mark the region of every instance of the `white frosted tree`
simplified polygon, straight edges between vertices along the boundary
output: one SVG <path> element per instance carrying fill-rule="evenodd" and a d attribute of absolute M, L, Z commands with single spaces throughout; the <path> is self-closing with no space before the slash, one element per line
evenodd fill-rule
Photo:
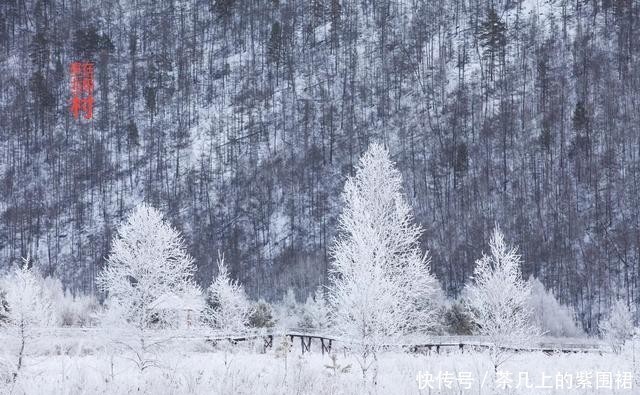
<path fill-rule="evenodd" d="M 328 328 L 329 324 L 329 311 L 324 291 L 322 287 L 318 287 L 313 295 L 309 295 L 306 301 L 302 306 L 301 317 L 299 325 L 302 328 L 316 330 L 324 330 Z"/>
<path fill-rule="evenodd" d="M 429 308 L 439 286 L 438 282 L 430 273 L 430 263 L 427 254 L 422 253 L 418 242 L 423 229 L 414 223 L 410 207 L 402 193 L 402 178 L 384 147 L 374 142 L 359 161 L 355 174 L 346 181 L 343 197 L 345 207 L 340 217 L 338 226 L 339 234 L 332 251 L 333 261 L 328 299 L 333 309 L 332 320 L 338 334 L 351 342 L 351 347 L 357 358 L 366 381 L 368 369 L 373 368 L 375 382 L 377 371 L 377 354 L 381 346 L 395 341 L 399 335 L 425 330 L 435 324 L 435 309 Z"/>
<path fill-rule="evenodd" d="M 226 334 L 238 334 L 246 331 L 249 323 L 249 319 L 252 308 L 243 286 L 236 281 L 230 278 L 223 256 L 219 256 L 217 264 L 218 266 L 218 273 L 214 279 L 208 290 L 209 306 L 207 310 L 207 318 L 212 325 Z"/>
<path fill-rule="evenodd" d="M 277 326 L 281 331 L 298 327 L 301 316 L 301 305 L 297 300 L 295 292 L 292 288 L 288 288 L 281 301 L 275 305 L 276 321 Z"/>
<path fill-rule="evenodd" d="M 625 301 L 620 299 L 615 302 L 612 307 L 608 319 L 600 323 L 600 330 L 605 340 L 611 345 L 612 349 L 615 353 L 620 353 L 623 349 L 625 343 L 633 338 L 635 330 L 633 322 L 632 314 Z"/>
<path fill-rule="evenodd" d="M 540 334 L 540 330 L 534 322 L 531 309 L 528 302 L 531 294 L 531 284 L 523 280 L 520 267 L 521 260 L 516 248 L 508 248 L 504 240 L 504 236 L 497 225 L 493 232 L 489 243 L 490 255 L 483 255 L 476 263 L 473 278 L 473 283 L 467 287 L 465 301 L 471 315 L 476 325 L 477 334 L 487 337 L 490 344 L 490 354 L 495 371 L 510 356 L 509 348 L 518 348 L 529 344 Z"/>
<path fill-rule="evenodd" d="M 579 336 L 581 332 L 576 323 L 572 309 L 568 306 L 560 304 L 552 292 L 546 289 L 539 279 L 531 277 L 528 282 L 531 288 L 531 294 L 529 300 L 529 306 L 532 310 L 533 320 L 546 335 L 558 337 L 568 337 Z"/>
<path fill-rule="evenodd" d="M 141 369 L 154 365 L 156 360 L 145 357 L 158 342 L 148 342 L 148 329 L 167 323 L 167 311 L 153 307 L 157 301 L 168 297 L 193 299 L 193 295 L 201 293 L 193 281 L 195 266 L 192 257 L 187 253 L 184 241 L 178 231 L 165 221 L 159 211 L 145 204 L 141 204 L 135 208 L 118 230 L 108 257 L 106 266 L 99 275 L 97 281 L 99 285 L 108 295 L 109 323 L 136 330 L 139 344 L 134 345 L 126 344 L 135 354 L 135 361 Z"/>
<path fill-rule="evenodd" d="M 53 314 L 53 306 L 42 286 L 42 279 L 37 276 L 29 266 L 29 259 L 23 259 L 23 265 L 4 277 L 0 283 L 0 288 L 3 292 L 4 303 L 0 304 L 0 315 L 4 317 L 0 324 L 4 332 L 8 334 L 12 344 L 4 344 L 5 349 L 10 350 L 15 359 L 15 363 L 9 363 L 13 382 L 15 382 L 24 364 L 24 359 L 29 340 L 33 338 L 37 329 L 48 326 L 52 322 Z"/>

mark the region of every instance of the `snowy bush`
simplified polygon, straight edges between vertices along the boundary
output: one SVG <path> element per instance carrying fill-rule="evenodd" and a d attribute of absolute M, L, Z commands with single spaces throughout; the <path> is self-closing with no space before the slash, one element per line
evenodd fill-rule
<path fill-rule="evenodd" d="M 8 318 L 8 311 L 7 313 L 8 308 L 8 304 L 6 298 L 6 291 L 3 290 L 0 285 L 0 326 L 1 326 L 7 322 Z"/>
<path fill-rule="evenodd" d="M 455 301 L 443 309 L 442 318 L 444 330 L 451 335 L 471 335 L 475 329 L 473 319 L 461 301 Z"/>
<path fill-rule="evenodd" d="M 632 315 L 625 301 L 621 300 L 617 300 L 612 307 L 608 319 L 600 323 L 600 331 L 605 340 L 611 345 L 612 349 L 615 353 L 620 353 L 622 350 L 626 342 L 633 338 L 635 330 Z"/>
<path fill-rule="evenodd" d="M 281 301 L 275 305 L 275 313 L 276 325 L 281 328 L 288 328 L 290 329 L 298 327 L 301 320 L 301 306 L 298 302 L 294 291 L 292 288 L 288 288 L 286 293 Z"/>
<path fill-rule="evenodd" d="M 421 252 L 419 242 L 422 231 L 420 226 L 413 224 L 411 209 L 402 192 L 402 177 L 391 160 L 388 151 L 380 145 L 373 143 L 360 160 L 355 175 L 346 181 L 343 197 L 345 207 L 338 224 L 339 237 L 332 249 L 333 262 L 329 298 L 333 313 L 332 320 L 339 335 L 352 341 L 350 346 L 357 356 L 364 378 L 371 367 L 375 383 L 377 372 L 376 355 L 383 345 L 408 332 L 427 329 L 435 323 L 434 309 L 428 307 L 439 286 L 437 280 L 431 275 L 428 256 Z"/>
<path fill-rule="evenodd" d="M 224 261 L 224 257 L 219 256 L 218 261 L 218 274 L 214 279 L 208 290 L 207 300 L 208 304 L 205 315 L 208 322 L 212 324 L 215 328 L 227 333 L 241 333 L 246 331 L 249 321 L 249 317 L 251 313 L 251 305 L 244 290 L 243 286 L 235 281 L 230 279 L 228 271 Z"/>
<path fill-rule="evenodd" d="M 68 291 L 64 291 L 60 280 L 52 277 L 48 277 L 42 280 L 42 286 L 45 293 L 51 302 L 54 308 L 52 321 L 54 325 L 69 327 L 70 326 L 90 326 L 96 323 L 96 319 L 100 306 L 94 295 L 74 295 Z"/>
<path fill-rule="evenodd" d="M 537 279 L 532 277 L 528 280 L 531 288 L 531 294 L 527 304 L 532 311 L 533 321 L 537 324 L 545 335 L 560 337 L 571 337 L 578 336 L 582 334 L 581 330 L 577 327 L 572 310 L 568 307 L 560 304 L 556 299 L 552 292 L 546 290 L 543 284 Z"/>
<path fill-rule="evenodd" d="M 503 347 L 520 347 L 528 344 L 540 333 L 538 328 L 533 321 L 532 312 L 528 304 L 531 293 L 531 285 L 523 280 L 520 269 L 521 261 L 515 248 L 507 248 L 503 235 L 497 225 L 492 234 L 489 245 L 491 254 L 482 256 L 476 263 L 472 282 L 465 291 L 465 300 L 468 310 L 477 326 L 476 333 L 487 337 L 491 345 L 490 354 L 496 371 L 509 355 Z"/>
<path fill-rule="evenodd" d="M 255 328 L 270 328 L 275 325 L 273 316 L 273 312 L 272 308 L 270 304 L 263 300 L 259 300 L 259 301 L 253 304 L 251 311 L 248 318 L 248 323 L 250 327 Z"/>
<path fill-rule="evenodd" d="M 100 305 L 94 295 L 78 295 L 74 296 L 70 292 L 66 292 L 61 304 L 58 309 L 59 321 L 62 326 L 75 327 L 79 327 L 94 326 L 97 322 L 97 317 L 100 313 Z"/>
<path fill-rule="evenodd" d="M 62 325 L 62 312 L 64 301 L 64 292 L 62 283 L 59 279 L 52 277 L 40 278 L 42 277 L 36 277 L 43 291 L 43 292 L 51 303 L 53 308 L 51 322 L 52 320 L 52 325 L 58 326 Z"/>
<path fill-rule="evenodd" d="M 328 328 L 329 324 L 329 311 L 323 288 L 319 287 L 314 294 L 308 296 L 306 302 L 301 307 L 301 318 L 298 325 L 300 328 L 322 330 Z"/>

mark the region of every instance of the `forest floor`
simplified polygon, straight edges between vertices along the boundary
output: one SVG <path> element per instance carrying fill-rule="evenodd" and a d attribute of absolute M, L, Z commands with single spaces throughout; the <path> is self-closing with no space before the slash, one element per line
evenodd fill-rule
<path fill-rule="evenodd" d="M 495 373 L 488 352 L 455 351 L 427 354 L 412 354 L 390 351 L 380 353 L 377 383 L 373 384 L 373 370 L 368 371 L 368 382 L 363 382 L 362 371 L 356 358 L 340 347 L 334 347 L 334 358 L 317 350 L 303 354 L 294 343 L 288 353 L 277 338 L 273 347 L 265 350 L 261 342 L 213 345 L 204 341 L 192 340 L 169 341 L 143 354 L 135 341 L 127 344 L 95 336 L 89 339 L 79 338 L 74 342 L 51 339 L 32 339 L 27 345 L 27 354 L 15 384 L 11 384 L 10 375 L 3 377 L 10 382 L 0 389 L 0 393 L 25 394 L 225 394 L 493 394 L 636 394 L 638 370 L 631 349 L 619 355 L 611 353 L 557 353 L 549 355 L 541 352 L 526 352 L 512 355 Z M 11 347 L 5 341 L 2 351 L 4 363 L 11 363 Z M 147 367 L 140 371 L 141 362 Z"/>

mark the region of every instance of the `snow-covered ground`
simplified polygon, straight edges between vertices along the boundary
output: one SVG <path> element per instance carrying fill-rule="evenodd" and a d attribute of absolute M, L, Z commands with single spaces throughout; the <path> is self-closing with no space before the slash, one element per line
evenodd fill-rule
<path fill-rule="evenodd" d="M 334 345 L 335 363 L 329 355 L 322 355 L 318 347 L 310 353 L 301 354 L 297 342 L 286 353 L 277 338 L 273 347 L 264 351 L 261 339 L 255 343 L 221 344 L 214 346 L 202 340 L 186 336 L 167 341 L 158 352 L 151 355 L 157 365 L 141 372 L 132 359 L 133 354 L 107 340 L 109 334 L 99 331 L 76 331 L 76 338 L 63 335 L 62 329 L 49 336 L 31 340 L 27 347 L 27 356 L 15 386 L 2 388 L 2 393 L 25 394 L 286 394 L 492 394 L 495 390 L 501 394 L 637 394 L 632 348 L 619 355 L 611 353 L 565 354 L 548 355 L 538 352 L 515 354 L 499 368 L 496 376 L 487 353 L 481 352 L 464 352 L 454 351 L 428 355 L 389 351 L 380 355 L 377 384 L 363 384 L 361 372 L 356 360 L 340 346 Z"/>

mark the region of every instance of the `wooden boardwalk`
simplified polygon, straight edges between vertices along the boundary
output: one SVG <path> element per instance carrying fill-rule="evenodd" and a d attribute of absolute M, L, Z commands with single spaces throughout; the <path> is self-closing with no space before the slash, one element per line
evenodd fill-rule
<path fill-rule="evenodd" d="M 274 338 L 288 338 L 293 347 L 297 339 L 299 340 L 301 353 L 311 352 L 311 345 L 314 340 L 319 344 L 322 354 L 329 353 L 331 352 L 333 344 L 336 339 L 337 338 L 322 334 L 303 333 L 295 331 L 285 331 L 280 333 L 255 334 L 234 336 L 207 337 L 205 340 L 214 344 L 223 341 L 227 341 L 233 344 L 244 341 L 255 340 L 262 338 L 264 343 L 264 348 L 272 348 L 274 343 Z"/>
<path fill-rule="evenodd" d="M 261 338 L 263 339 L 265 348 L 273 348 L 274 338 L 287 337 L 292 345 L 299 341 L 301 353 L 312 352 L 312 342 L 317 344 L 322 354 L 330 353 L 334 343 L 350 344 L 349 342 L 334 336 L 325 334 L 310 333 L 298 330 L 286 331 L 278 333 L 259 334 L 245 336 L 213 337 L 206 340 L 213 342 L 228 341 L 234 343 Z M 454 341 L 449 336 L 435 336 L 426 341 L 387 344 L 382 347 L 388 349 L 398 348 L 410 353 L 427 354 L 456 351 L 461 352 L 488 349 L 492 347 L 491 343 L 471 336 L 461 337 Z M 609 351 L 599 343 L 587 339 L 571 342 L 564 342 L 559 339 L 555 341 L 546 340 L 530 347 L 501 347 L 505 350 L 511 350 L 516 353 L 527 352 L 542 352 L 546 354 L 563 353 L 595 353 L 602 354 Z"/>
<path fill-rule="evenodd" d="M 174 341 L 204 341 L 215 344 L 222 342 L 228 342 L 234 344 L 247 341 L 255 341 L 262 342 L 265 349 L 277 346 L 278 340 L 286 337 L 291 344 L 293 350 L 297 348 L 303 353 L 319 351 L 323 354 L 330 353 L 338 345 L 341 350 L 349 347 L 352 342 L 329 333 L 317 333 L 301 328 L 265 331 L 260 331 L 236 335 L 232 334 L 214 333 L 208 328 L 192 328 L 180 330 L 149 330 L 148 336 L 157 332 L 157 338 L 168 339 Z M 382 348 L 401 350 L 411 353 L 426 354 L 436 354 L 448 352 L 466 352 L 487 349 L 491 347 L 491 343 L 485 339 L 475 336 L 432 336 L 426 337 L 404 339 L 400 342 L 387 344 Z M 558 353 L 597 353 L 601 354 L 610 352 L 609 347 L 602 342 L 595 339 L 581 338 L 544 338 L 530 347 L 503 347 L 514 352 L 541 352 L 549 354 Z M 126 337 L 134 334 L 116 329 L 109 329 L 108 334 L 102 333 L 107 330 L 103 328 L 91 327 L 93 328 L 41 328 L 35 338 L 49 339 L 53 338 L 86 341 L 93 338 L 114 337 Z"/>

